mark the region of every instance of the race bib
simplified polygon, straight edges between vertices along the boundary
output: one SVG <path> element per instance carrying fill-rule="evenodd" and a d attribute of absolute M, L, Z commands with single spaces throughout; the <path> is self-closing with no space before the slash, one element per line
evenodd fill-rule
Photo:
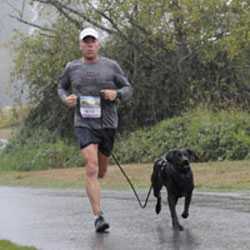
<path fill-rule="evenodd" d="M 83 118 L 100 118 L 101 116 L 101 100 L 99 96 L 81 96 L 80 99 L 80 113 Z"/>

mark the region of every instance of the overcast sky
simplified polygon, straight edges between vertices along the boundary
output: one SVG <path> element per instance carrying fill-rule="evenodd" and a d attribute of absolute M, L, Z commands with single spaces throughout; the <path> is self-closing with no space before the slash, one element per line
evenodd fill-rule
<path fill-rule="evenodd" d="M 9 47 L 10 42 L 12 42 L 14 32 L 17 30 L 25 32 L 28 32 L 30 28 L 26 25 L 22 24 L 15 20 L 9 17 L 10 14 L 15 15 L 14 8 L 21 9 L 22 5 L 22 0 L 1 0 L 0 3 L 0 77 L 0 107 L 8 105 L 12 105 L 17 91 L 13 90 L 12 87 L 13 84 L 10 81 L 10 76 L 12 57 L 11 51 Z M 28 19 L 32 18 L 33 12 L 32 14 L 31 7 L 26 6 L 24 14 Z"/>

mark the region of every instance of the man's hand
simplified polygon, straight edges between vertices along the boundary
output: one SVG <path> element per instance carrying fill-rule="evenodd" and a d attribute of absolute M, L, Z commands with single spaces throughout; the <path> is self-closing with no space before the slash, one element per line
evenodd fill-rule
<path fill-rule="evenodd" d="M 117 95 L 117 90 L 109 89 L 103 89 L 105 90 L 101 90 L 101 94 L 104 99 L 110 101 L 114 101 L 116 99 Z"/>
<path fill-rule="evenodd" d="M 68 107 L 72 108 L 76 106 L 77 100 L 77 96 L 75 95 L 70 95 L 68 96 L 67 96 L 65 100 L 66 100 L 66 103 Z"/>

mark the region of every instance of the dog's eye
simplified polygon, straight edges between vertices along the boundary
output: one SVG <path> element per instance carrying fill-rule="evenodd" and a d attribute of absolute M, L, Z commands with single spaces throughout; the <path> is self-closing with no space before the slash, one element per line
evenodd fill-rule
<path fill-rule="evenodd" d="M 183 155 L 188 158 L 189 156 L 189 154 L 185 152 L 184 151 Z"/>
<path fill-rule="evenodd" d="M 182 157 L 182 154 L 179 152 L 177 152 L 177 157 L 180 158 Z"/>

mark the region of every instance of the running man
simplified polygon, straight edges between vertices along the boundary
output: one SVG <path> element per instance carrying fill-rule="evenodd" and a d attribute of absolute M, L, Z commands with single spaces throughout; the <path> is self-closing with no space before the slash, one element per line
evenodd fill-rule
<path fill-rule="evenodd" d="M 75 134 L 80 146 L 80 151 L 86 163 L 85 168 L 85 172 L 86 192 L 91 205 L 92 211 L 95 218 L 95 228 L 96 232 L 103 232 L 110 227 L 108 222 L 105 219 L 101 204 L 101 190 L 98 178 L 103 178 L 106 174 L 110 156 L 112 151 L 116 130 L 118 126 L 117 100 L 126 101 L 132 96 L 132 88 L 119 65 L 116 61 L 110 59 L 99 55 L 100 44 L 98 32 L 92 28 L 86 28 L 80 32 L 79 41 L 80 39 L 80 49 L 82 57 L 68 63 L 59 79 L 58 93 L 62 101 L 69 107 L 75 109 L 74 124 Z"/>

